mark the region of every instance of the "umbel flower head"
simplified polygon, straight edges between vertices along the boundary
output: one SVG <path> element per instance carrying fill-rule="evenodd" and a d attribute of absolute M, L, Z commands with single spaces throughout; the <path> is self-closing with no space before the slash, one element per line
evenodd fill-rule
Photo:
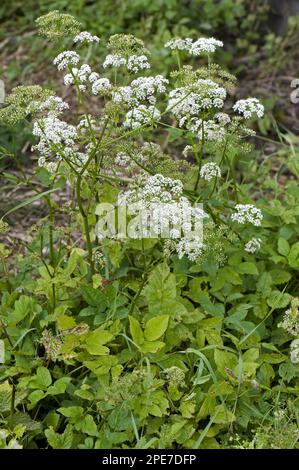
<path fill-rule="evenodd" d="M 299 304 L 298 299 L 293 299 L 291 303 L 291 308 L 287 309 L 284 314 L 283 319 L 283 321 L 278 324 L 278 327 L 280 327 L 286 330 L 290 335 L 295 336 L 295 337 L 299 335 Z"/>
<path fill-rule="evenodd" d="M 44 89 L 38 85 L 34 85 L 30 86 L 20 86 L 13 88 L 12 93 L 6 97 L 6 103 L 9 106 L 0 109 L 0 122 L 7 125 L 15 125 L 19 121 L 23 119 L 27 116 L 36 112 L 39 111 L 40 104 L 55 93 L 50 90 Z"/>
<path fill-rule="evenodd" d="M 263 217 L 261 210 L 251 204 L 237 204 L 235 207 L 236 211 L 231 217 L 232 220 L 235 221 L 240 224 L 244 224 L 247 222 L 252 224 L 256 226 L 260 226 L 262 221 Z"/>
<path fill-rule="evenodd" d="M 45 15 L 42 16 L 37 19 L 36 22 L 38 29 L 39 34 L 51 40 L 53 40 L 68 36 L 72 36 L 80 33 L 81 23 L 76 20 L 72 15 L 61 13 L 57 10 L 54 10 Z"/>

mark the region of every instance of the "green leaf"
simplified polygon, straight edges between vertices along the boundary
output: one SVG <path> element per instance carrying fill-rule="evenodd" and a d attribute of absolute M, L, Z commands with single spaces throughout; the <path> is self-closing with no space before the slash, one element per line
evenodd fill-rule
<path fill-rule="evenodd" d="M 293 245 L 292 246 L 290 251 L 288 255 L 288 259 L 289 263 L 292 268 L 299 268 L 299 242 L 298 242 Z"/>
<path fill-rule="evenodd" d="M 237 356 L 234 354 L 225 350 L 215 349 L 214 354 L 214 358 L 216 365 L 218 369 L 222 374 L 226 375 L 225 370 L 227 368 L 233 370 L 237 364 L 238 363 Z"/>
<path fill-rule="evenodd" d="M 47 438 L 48 442 L 53 449 L 70 449 L 72 446 L 73 441 L 73 437 L 72 426 L 68 424 L 63 434 L 59 434 L 55 432 L 53 428 L 51 426 L 50 428 L 45 430 L 45 434 Z"/>
<path fill-rule="evenodd" d="M 290 250 L 290 246 L 287 240 L 283 238 L 279 238 L 278 241 L 278 251 L 281 255 L 286 256 L 288 255 Z"/>
<path fill-rule="evenodd" d="M 19 204 L 13 208 L 7 211 L 2 217 L 2 219 L 8 215 L 18 210 L 19 209 L 24 207 L 40 199 L 45 196 L 50 194 L 58 190 L 58 188 L 54 188 L 54 189 L 49 190 L 41 193 L 28 199 L 25 201 Z"/>
<path fill-rule="evenodd" d="M 131 316 L 129 316 L 130 328 L 131 335 L 133 340 L 135 344 L 139 346 L 143 344 L 144 340 L 143 332 L 141 328 L 140 324 L 137 319 Z"/>
<path fill-rule="evenodd" d="M 272 308 L 275 309 L 285 308 L 290 302 L 292 298 L 292 296 L 291 295 L 287 293 L 283 293 L 277 290 L 273 290 L 267 300 L 268 305 Z"/>
<path fill-rule="evenodd" d="M 237 269 L 238 273 L 243 274 L 259 275 L 259 272 L 257 268 L 255 263 L 251 262 L 243 262 L 237 266 Z"/>
<path fill-rule="evenodd" d="M 145 326 L 144 335 L 145 339 L 149 341 L 154 341 L 161 337 L 165 332 L 168 326 L 169 319 L 169 315 L 163 315 L 152 318 L 148 321 Z"/>
<path fill-rule="evenodd" d="M 160 341 L 146 341 L 142 344 L 141 349 L 142 351 L 146 353 L 156 353 L 160 351 L 165 345 L 165 343 Z"/>
<path fill-rule="evenodd" d="M 71 378 L 67 377 L 63 377 L 57 380 L 56 380 L 54 384 L 48 388 L 47 395 L 56 395 L 60 394 L 65 393 L 67 386 L 71 381 Z"/>
<path fill-rule="evenodd" d="M 216 424 L 227 424 L 232 422 L 236 419 L 233 413 L 228 410 L 223 404 L 222 404 L 215 407 L 213 421 Z"/>
<path fill-rule="evenodd" d="M 170 304 L 172 304 L 176 296 L 176 278 L 174 274 L 170 273 L 169 268 L 166 263 L 162 263 L 154 269 L 149 277 L 149 281 L 143 292 L 148 301 L 149 307 L 149 312 L 153 314 L 165 314 L 169 313 Z"/>
<path fill-rule="evenodd" d="M 104 355 L 109 354 L 109 349 L 102 345 L 110 341 L 113 337 L 113 336 L 110 332 L 99 329 L 96 330 L 88 334 L 85 341 L 85 345 L 88 352 L 93 355 Z"/>
<path fill-rule="evenodd" d="M 30 386 L 31 388 L 35 388 L 43 390 L 45 390 L 51 385 L 52 381 L 51 375 L 48 369 L 44 367 L 38 367 L 37 370 L 36 374 L 30 381 Z"/>

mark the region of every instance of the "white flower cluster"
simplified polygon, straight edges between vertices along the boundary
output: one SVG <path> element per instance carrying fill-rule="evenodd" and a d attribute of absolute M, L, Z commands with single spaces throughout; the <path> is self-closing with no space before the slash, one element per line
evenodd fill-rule
<path fill-rule="evenodd" d="M 126 59 L 123 57 L 117 54 L 108 54 L 105 59 L 103 65 L 104 68 L 106 68 L 110 66 L 116 68 L 127 65 L 126 64 Z"/>
<path fill-rule="evenodd" d="M 227 113 L 219 112 L 214 117 L 217 122 L 224 125 L 229 124 L 231 122 L 231 118 L 230 117 Z"/>
<path fill-rule="evenodd" d="M 193 151 L 193 149 L 191 145 L 186 145 L 188 146 L 185 146 L 182 152 L 183 156 L 186 158 L 187 158 L 189 153 Z"/>
<path fill-rule="evenodd" d="M 155 93 L 164 93 L 166 90 L 166 85 L 170 82 L 161 75 L 150 77 L 140 77 L 136 79 L 131 82 L 130 86 L 119 87 L 112 95 L 112 98 L 115 103 L 124 103 L 131 107 L 140 105 L 140 101 L 147 101 L 153 105 L 156 103 L 156 98 Z"/>
<path fill-rule="evenodd" d="M 60 70 L 66 69 L 69 65 L 76 65 L 78 64 L 80 60 L 80 56 L 74 51 L 65 51 L 61 53 L 54 59 L 53 64 Z"/>
<path fill-rule="evenodd" d="M 244 248 L 246 252 L 254 254 L 255 253 L 260 249 L 261 245 L 261 239 L 259 238 L 253 238 L 246 243 Z"/>
<path fill-rule="evenodd" d="M 54 115 L 57 115 L 61 113 L 65 110 L 69 109 L 69 105 L 65 102 L 60 97 L 56 96 L 50 96 L 44 101 L 40 103 L 39 109 L 41 112 L 46 111 L 50 112 Z"/>
<path fill-rule="evenodd" d="M 101 78 L 97 72 L 93 72 L 88 64 L 83 64 L 79 69 L 75 68 L 72 69 L 72 73 L 66 74 L 64 77 L 64 84 L 68 86 L 73 85 L 75 81 L 80 82 L 78 86 L 81 92 L 86 91 L 87 86 L 87 82 L 89 82 L 93 85 L 91 90 L 94 95 L 101 94 L 106 94 L 113 88 L 108 78 Z"/>
<path fill-rule="evenodd" d="M 86 31 L 82 31 L 84 32 L 81 32 L 73 38 L 75 43 L 79 42 L 81 43 L 86 42 L 90 43 L 94 42 L 99 43 L 100 40 L 98 36 L 92 34 Z"/>
<path fill-rule="evenodd" d="M 139 55 L 133 55 L 128 57 L 127 64 L 127 69 L 135 73 L 139 72 L 140 70 L 149 69 L 150 67 L 150 63 L 149 65 L 148 58 L 144 55 L 137 56 Z"/>
<path fill-rule="evenodd" d="M 139 225 L 135 226 L 136 232 L 136 239 L 140 236 L 148 236 L 155 237 L 160 236 L 171 239 L 178 239 L 176 247 L 179 257 L 187 256 L 194 261 L 201 253 L 203 246 L 201 239 L 201 233 L 192 231 L 193 224 L 202 224 L 202 219 L 207 216 L 201 208 L 193 208 L 187 198 L 183 196 L 183 186 L 181 181 L 165 177 L 159 173 L 153 176 L 143 177 L 138 188 L 125 192 L 120 200 L 120 205 L 129 204 L 131 208 L 139 214 Z"/>
<path fill-rule="evenodd" d="M 191 55 L 197 56 L 203 54 L 210 54 L 215 52 L 217 47 L 223 47 L 223 42 L 212 37 L 210 38 L 200 38 L 194 42 L 192 44 L 189 51 Z"/>
<path fill-rule="evenodd" d="M 240 113 L 244 118 L 248 119 L 255 116 L 253 115 L 255 115 L 260 118 L 263 117 L 264 113 L 264 107 L 259 101 L 257 98 L 250 98 L 246 99 L 242 99 L 238 101 L 234 104 L 233 109 L 234 111 Z"/>
<path fill-rule="evenodd" d="M 136 73 L 141 70 L 148 69 L 150 68 L 150 63 L 149 65 L 148 58 L 144 55 L 133 55 L 126 58 L 118 54 L 110 54 L 106 56 L 103 65 L 104 68 L 113 67 L 117 68 L 122 66 L 126 66 L 129 71 Z"/>
<path fill-rule="evenodd" d="M 79 69 L 75 67 L 75 68 L 72 69 L 72 73 L 66 74 L 64 77 L 64 84 L 68 86 L 74 84 L 76 79 L 79 83 L 79 88 L 82 92 L 86 91 L 86 85 L 83 84 L 88 80 L 89 76 L 91 73 L 91 69 L 89 65 L 87 64 L 83 64 Z"/>
<path fill-rule="evenodd" d="M 192 44 L 193 40 L 190 38 L 174 38 L 170 40 L 165 44 L 166 49 L 167 48 L 169 48 L 173 50 L 186 50 L 190 48 Z"/>
<path fill-rule="evenodd" d="M 93 129 L 95 129 L 96 120 L 91 116 L 93 115 L 88 115 L 89 121 L 89 123 L 87 119 L 86 116 L 82 117 L 79 122 L 77 126 L 77 129 L 81 129 L 80 130 L 84 129 L 88 129 L 90 124 Z"/>
<path fill-rule="evenodd" d="M 296 339 L 292 341 L 290 347 L 291 351 L 290 352 L 290 358 L 292 363 L 297 364 L 299 363 L 299 339 Z"/>
<path fill-rule="evenodd" d="M 107 93 L 112 89 L 112 85 L 109 80 L 110 79 L 104 78 L 99 78 L 92 82 L 92 93 L 95 95 L 102 94 L 102 95 Z"/>
<path fill-rule="evenodd" d="M 290 335 L 297 336 L 299 335 L 299 309 L 295 307 L 296 308 L 293 307 L 287 310 L 286 310 L 284 314 L 283 321 L 278 324 L 278 326 L 286 330 Z"/>
<path fill-rule="evenodd" d="M 188 119 L 194 116 L 198 116 L 201 111 L 213 108 L 222 108 L 226 97 L 226 90 L 213 81 L 208 79 L 199 79 L 190 87 L 182 87 L 172 90 L 169 95 L 167 110 L 172 112 L 176 118 L 180 120 L 180 126 L 182 127 Z"/>
<path fill-rule="evenodd" d="M 236 211 L 231 217 L 232 220 L 240 224 L 244 224 L 248 222 L 256 226 L 260 226 L 262 221 L 263 217 L 261 210 L 251 204 L 237 204 L 235 207 Z"/>
<path fill-rule="evenodd" d="M 204 247 L 204 245 L 202 241 L 202 237 L 200 236 L 192 235 L 194 236 L 188 236 L 184 237 L 177 243 L 177 247 L 176 247 L 179 259 L 183 258 L 183 256 L 187 256 L 188 257 L 190 261 L 196 261 L 202 254 Z"/>
<path fill-rule="evenodd" d="M 64 144 L 68 146 L 74 145 L 77 134 L 76 127 L 65 122 L 50 114 L 45 118 L 34 122 L 33 129 L 33 134 L 41 139 L 38 145 L 38 150 L 40 151 L 44 148 L 48 148 L 48 144 Z"/>
<path fill-rule="evenodd" d="M 215 52 L 217 47 L 223 47 L 223 42 L 212 37 L 210 38 L 200 38 L 193 42 L 192 38 L 176 38 L 172 39 L 165 44 L 165 47 L 169 48 L 173 50 L 184 50 L 188 51 L 192 55 L 197 56 L 203 54 L 210 54 Z"/>
<path fill-rule="evenodd" d="M 209 181 L 216 177 L 218 178 L 221 177 L 221 172 L 220 168 L 217 164 L 213 162 L 210 162 L 203 165 L 200 171 L 200 175 L 204 180 Z"/>
<path fill-rule="evenodd" d="M 130 129 L 135 129 L 139 128 L 143 125 L 151 123 L 160 119 L 161 115 L 160 111 L 156 107 L 151 105 L 152 106 L 146 107 L 145 105 L 141 105 L 131 110 L 126 113 L 124 124 L 124 127 Z"/>
<path fill-rule="evenodd" d="M 226 133 L 225 128 L 221 125 L 212 120 L 203 121 L 203 120 L 196 118 L 192 118 L 188 121 L 185 117 L 180 121 L 180 125 L 183 125 L 187 120 L 186 128 L 190 131 L 197 134 L 198 139 L 200 140 L 204 137 L 205 141 L 216 141 L 221 142 L 224 140 Z"/>

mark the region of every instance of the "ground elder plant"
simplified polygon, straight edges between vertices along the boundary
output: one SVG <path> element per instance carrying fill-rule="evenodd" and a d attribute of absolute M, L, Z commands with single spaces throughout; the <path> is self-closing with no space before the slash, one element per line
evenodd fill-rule
<path fill-rule="evenodd" d="M 286 446 L 297 446 L 296 407 L 298 390 L 295 385 L 299 362 L 298 305 L 293 281 L 298 264 L 298 242 L 293 243 L 295 228 L 278 233 L 270 202 L 258 197 L 249 184 L 243 184 L 238 161 L 249 162 L 253 157 L 254 121 L 262 117 L 265 109 L 256 97 L 234 101 L 236 78 L 213 62 L 213 54 L 225 45 L 216 38 L 174 38 L 165 44 L 166 50 L 175 57 L 178 66 L 166 77 L 152 72 L 149 52 L 141 40 L 131 35 L 116 34 L 107 39 L 79 29 L 79 23 L 72 17 L 54 12 L 36 20 L 42 34 L 51 39 L 65 37 L 69 47 L 53 58 L 53 65 L 65 86 L 67 99 L 37 85 L 15 87 L 0 114 L 0 119 L 8 123 L 29 119 L 35 141 L 32 151 L 36 174 L 15 176 L 18 187 L 29 186 L 35 195 L 3 215 L 0 231 L 10 231 L 6 219 L 23 206 L 29 210 L 33 202 L 43 199 L 49 214 L 33 227 L 23 253 L 16 258 L 3 243 L 0 247 L 2 268 L 0 320 L 1 340 L 5 351 L 0 371 L 0 448 L 175 448 L 266 447 L 269 441 L 260 434 L 277 436 L 278 422 L 281 429 L 291 422 Z M 98 58 L 97 68 L 87 64 L 91 53 Z M 106 55 L 99 54 L 99 45 L 106 45 Z"/>

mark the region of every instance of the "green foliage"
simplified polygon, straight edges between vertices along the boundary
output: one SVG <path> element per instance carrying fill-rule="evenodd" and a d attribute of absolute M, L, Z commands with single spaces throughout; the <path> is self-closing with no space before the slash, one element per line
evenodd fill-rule
<path fill-rule="evenodd" d="M 68 167 L 68 156 L 55 147 L 65 158 L 54 176 L 45 166 L 29 180 L 17 180 L 17 185 L 42 188 L 26 205 L 43 197 L 50 215 L 40 221 L 23 251 L 16 257 L 3 242 L 0 246 L 0 338 L 5 344 L 5 360 L 0 370 L 0 448 L 158 448 L 204 448 L 237 447 L 241 448 L 298 447 L 298 364 L 289 358 L 290 334 L 279 325 L 287 307 L 296 309 L 298 293 L 298 206 L 299 202 L 297 152 L 279 161 L 290 177 L 284 187 L 274 178 L 270 160 L 242 146 L 238 119 L 230 135 L 232 140 L 221 153 L 219 145 L 210 145 L 201 157 L 212 156 L 223 165 L 224 177 L 220 185 L 210 181 L 196 181 L 198 167 L 192 162 L 181 167 L 166 152 L 145 150 L 145 160 L 138 161 L 149 176 L 163 168 L 163 175 L 181 174 L 186 198 L 202 201 L 213 222 L 204 229 L 207 242 L 203 255 L 191 260 L 185 256 L 179 258 L 171 244 L 167 246 L 159 239 L 97 239 L 94 228 L 98 220 L 95 208 L 99 202 L 113 202 L 132 180 L 113 168 L 111 163 L 123 140 L 127 153 L 140 150 L 142 138 L 154 138 L 154 143 L 171 141 L 181 151 L 186 140 L 197 151 L 202 145 L 193 142 L 189 132 L 172 127 L 170 134 L 156 133 L 152 122 L 136 135 L 119 127 L 124 111 L 116 106 L 108 115 L 114 126 L 88 133 L 91 127 L 82 133 L 82 145 L 87 146 L 97 140 L 95 157 L 79 170 Z M 223 26 L 223 21 L 233 29 L 244 12 L 244 2 L 239 2 L 234 11 L 231 1 L 196 3 L 212 22 L 200 27 Z M 263 211 L 264 219 L 261 227 L 234 224 L 228 216 L 232 202 L 248 201 L 253 193 Z M 172 75 L 180 84 L 192 83 L 194 77 L 208 78 L 210 72 L 230 89 L 235 79 L 214 65 L 195 72 L 185 68 Z M 161 36 L 168 36 L 168 30 L 160 15 L 164 15 L 175 25 L 177 17 L 170 8 L 187 8 L 181 1 L 162 11 L 160 2 L 151 2 L 149 13 L 160 18 Z M 119 35 L 109 42 L 113 52 L 143 51 L 143 43 L 127 35 L 122 49 Z M 28 93 L 40 100 L 40 89 L 23 89 L 20 102 L 16 90 L 7 102 L 26 109 Z M 77 196 L 64 210 L 56 193 L 71 187 Z M 258 233 L 262 248 L 254 253 L 244 250 L 244 244 Z M 77 29 L 76 21 L 68 17 L 61 29 Z M 79 92 L 79 116 L 87 114 Z M 134 11 L 122 11 L 122 21 L 127 21 Z M 146 3 L 139 1 L 134 3 L 139 14 Z M 54 22 L 55 37 L 60 34 L 61 26 Z M 202 161 L 194 151 L 199 170 Z M 184 14 L 178 24 L 184 30 Z M 58 215 L 64 217 L 62 227 Z"/>

